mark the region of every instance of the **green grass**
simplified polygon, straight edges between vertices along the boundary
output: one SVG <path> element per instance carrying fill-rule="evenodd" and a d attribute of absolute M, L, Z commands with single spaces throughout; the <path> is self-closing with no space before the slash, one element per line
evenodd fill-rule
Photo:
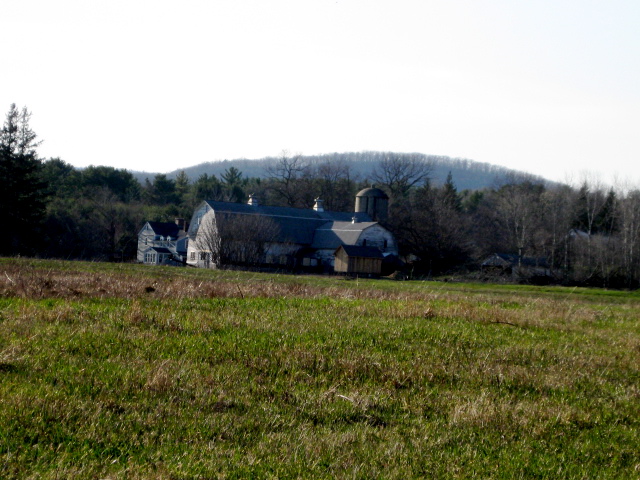
<path fill-rule="evenodd" d="M 640 304 L 636 293 L 587 290 L 310 277 L 98 264 L 2 259 L 0 265 L 0 468 L 3 478 L 477 478 L 638 478 L 640 474 Z"/>

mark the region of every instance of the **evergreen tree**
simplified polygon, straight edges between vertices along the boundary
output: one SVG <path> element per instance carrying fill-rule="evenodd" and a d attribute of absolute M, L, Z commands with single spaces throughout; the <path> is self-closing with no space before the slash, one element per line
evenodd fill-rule
<path fill-rule="evenodd" d="M 458 194 L 455 184 L 454 184 L 451 171 L 449 171 L 445 182 L 441 190 L 441 197 L 444 204 L 455 211 L 459 213 L 462 209 L 462 205 L 460 197 Z"/>
<path fill-rule="evenodd" d="M 0 254 L 6 255 L 17 254 L 34 254 L 40 239 L 39 231 L 46 205 L 46 186 L 40 175 L 41 163 L 37 156 L 36 150 L 39 144 L 36 134 L 29 127 L 30 114 L 25 107 L 20 111 L 12 103 L 0 133 L 0 176 L 3 180 L 3 185 L 0 191 L 0 209 L 4 212 L 7 229 L 0 237 Z"/>
<path fill-rule="evenodd" d="M 190 189 L 190 182 L 189 178 L 184 170 L 181 170 L 177 175 L 175 181 L 175 192 L 177 203 L 181 205 L 185 203 Z"/>
<path fill-rule="evenodd" d="M 176 190 L 176 182 L 173 180 L 168 178 L 166 174 L 156 174 L 152 183 L 146 178 L 145 187 L 145 196 L 148 203 L 155 205 L 164 205 L 175 204 L 177 199 Z"/>

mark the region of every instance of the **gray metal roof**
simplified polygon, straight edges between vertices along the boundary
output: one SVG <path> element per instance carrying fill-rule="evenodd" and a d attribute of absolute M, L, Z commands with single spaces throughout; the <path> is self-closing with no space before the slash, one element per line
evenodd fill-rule
<path fill-rule="evenodd" d="M 341 242 L 336 243 L 332 236 L 328 235 L 327 239 L 318 243 L 322 245 L 329 241 L 328 246 L 322 246 L 315 247 L 316 243 L 314 236 L 320 227 L 337 223 L 351 225 L 351 221 L 354 216 L 365 224 L 371 225 L 370 218 L 366 213 L 332 212 L 328 211 L 319 212 L 312 209 L 302 209 L 289 207 L 257 206 L 239 203 L 212 201 L 205 202 L 211 207 L 216 214 L 235 215 L 257 215 L 271 219 L 279 228 L 282 242 L 290 242 L 302 245 L 312 245 L 316 248 L 333 248 L 338 246 Z M 352 225 L 362 225 L 356 223 Z"/>
<path fill-rule="evenodd" d="M 335 249 L 344 244 L 349 245 L 354 245 L 358 240 L 363 231 L 371 226 L 377 224 L 374 222 L 362 222 L 356 223 L 348 222 L 337 221 L 333 222 L 329 222 L 317 228 L 314 235 L 312 247 L 320 249 Z"/>

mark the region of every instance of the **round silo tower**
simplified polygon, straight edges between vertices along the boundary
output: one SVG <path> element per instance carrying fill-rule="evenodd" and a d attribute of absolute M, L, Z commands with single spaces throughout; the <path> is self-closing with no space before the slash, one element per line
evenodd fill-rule
<path fill-rule="evenodd" d="M 389 198 L 384 191 L 378 188 L 373 187 L 362 190 L 356 194 L 355 213 L 367 213 L 373 221 L 384 223 L 387 219 Z"/>

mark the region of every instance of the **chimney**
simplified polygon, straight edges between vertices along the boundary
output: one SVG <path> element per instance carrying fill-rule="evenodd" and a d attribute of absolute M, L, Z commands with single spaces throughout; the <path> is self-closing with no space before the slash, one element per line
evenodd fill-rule
<path fill-rule="evenodd" d="M 315 199 L 315 203 L 313 209 L 318 212 L 324 212 L 323 201 L 319 197 Z"/>
<path fill-rule="evenodd" d="M 254 194 L 250 194 L 249 197 L 247 204 L 251 206 L 257 207 L 258 205 L 258 200 L 255 196 Z"/>

